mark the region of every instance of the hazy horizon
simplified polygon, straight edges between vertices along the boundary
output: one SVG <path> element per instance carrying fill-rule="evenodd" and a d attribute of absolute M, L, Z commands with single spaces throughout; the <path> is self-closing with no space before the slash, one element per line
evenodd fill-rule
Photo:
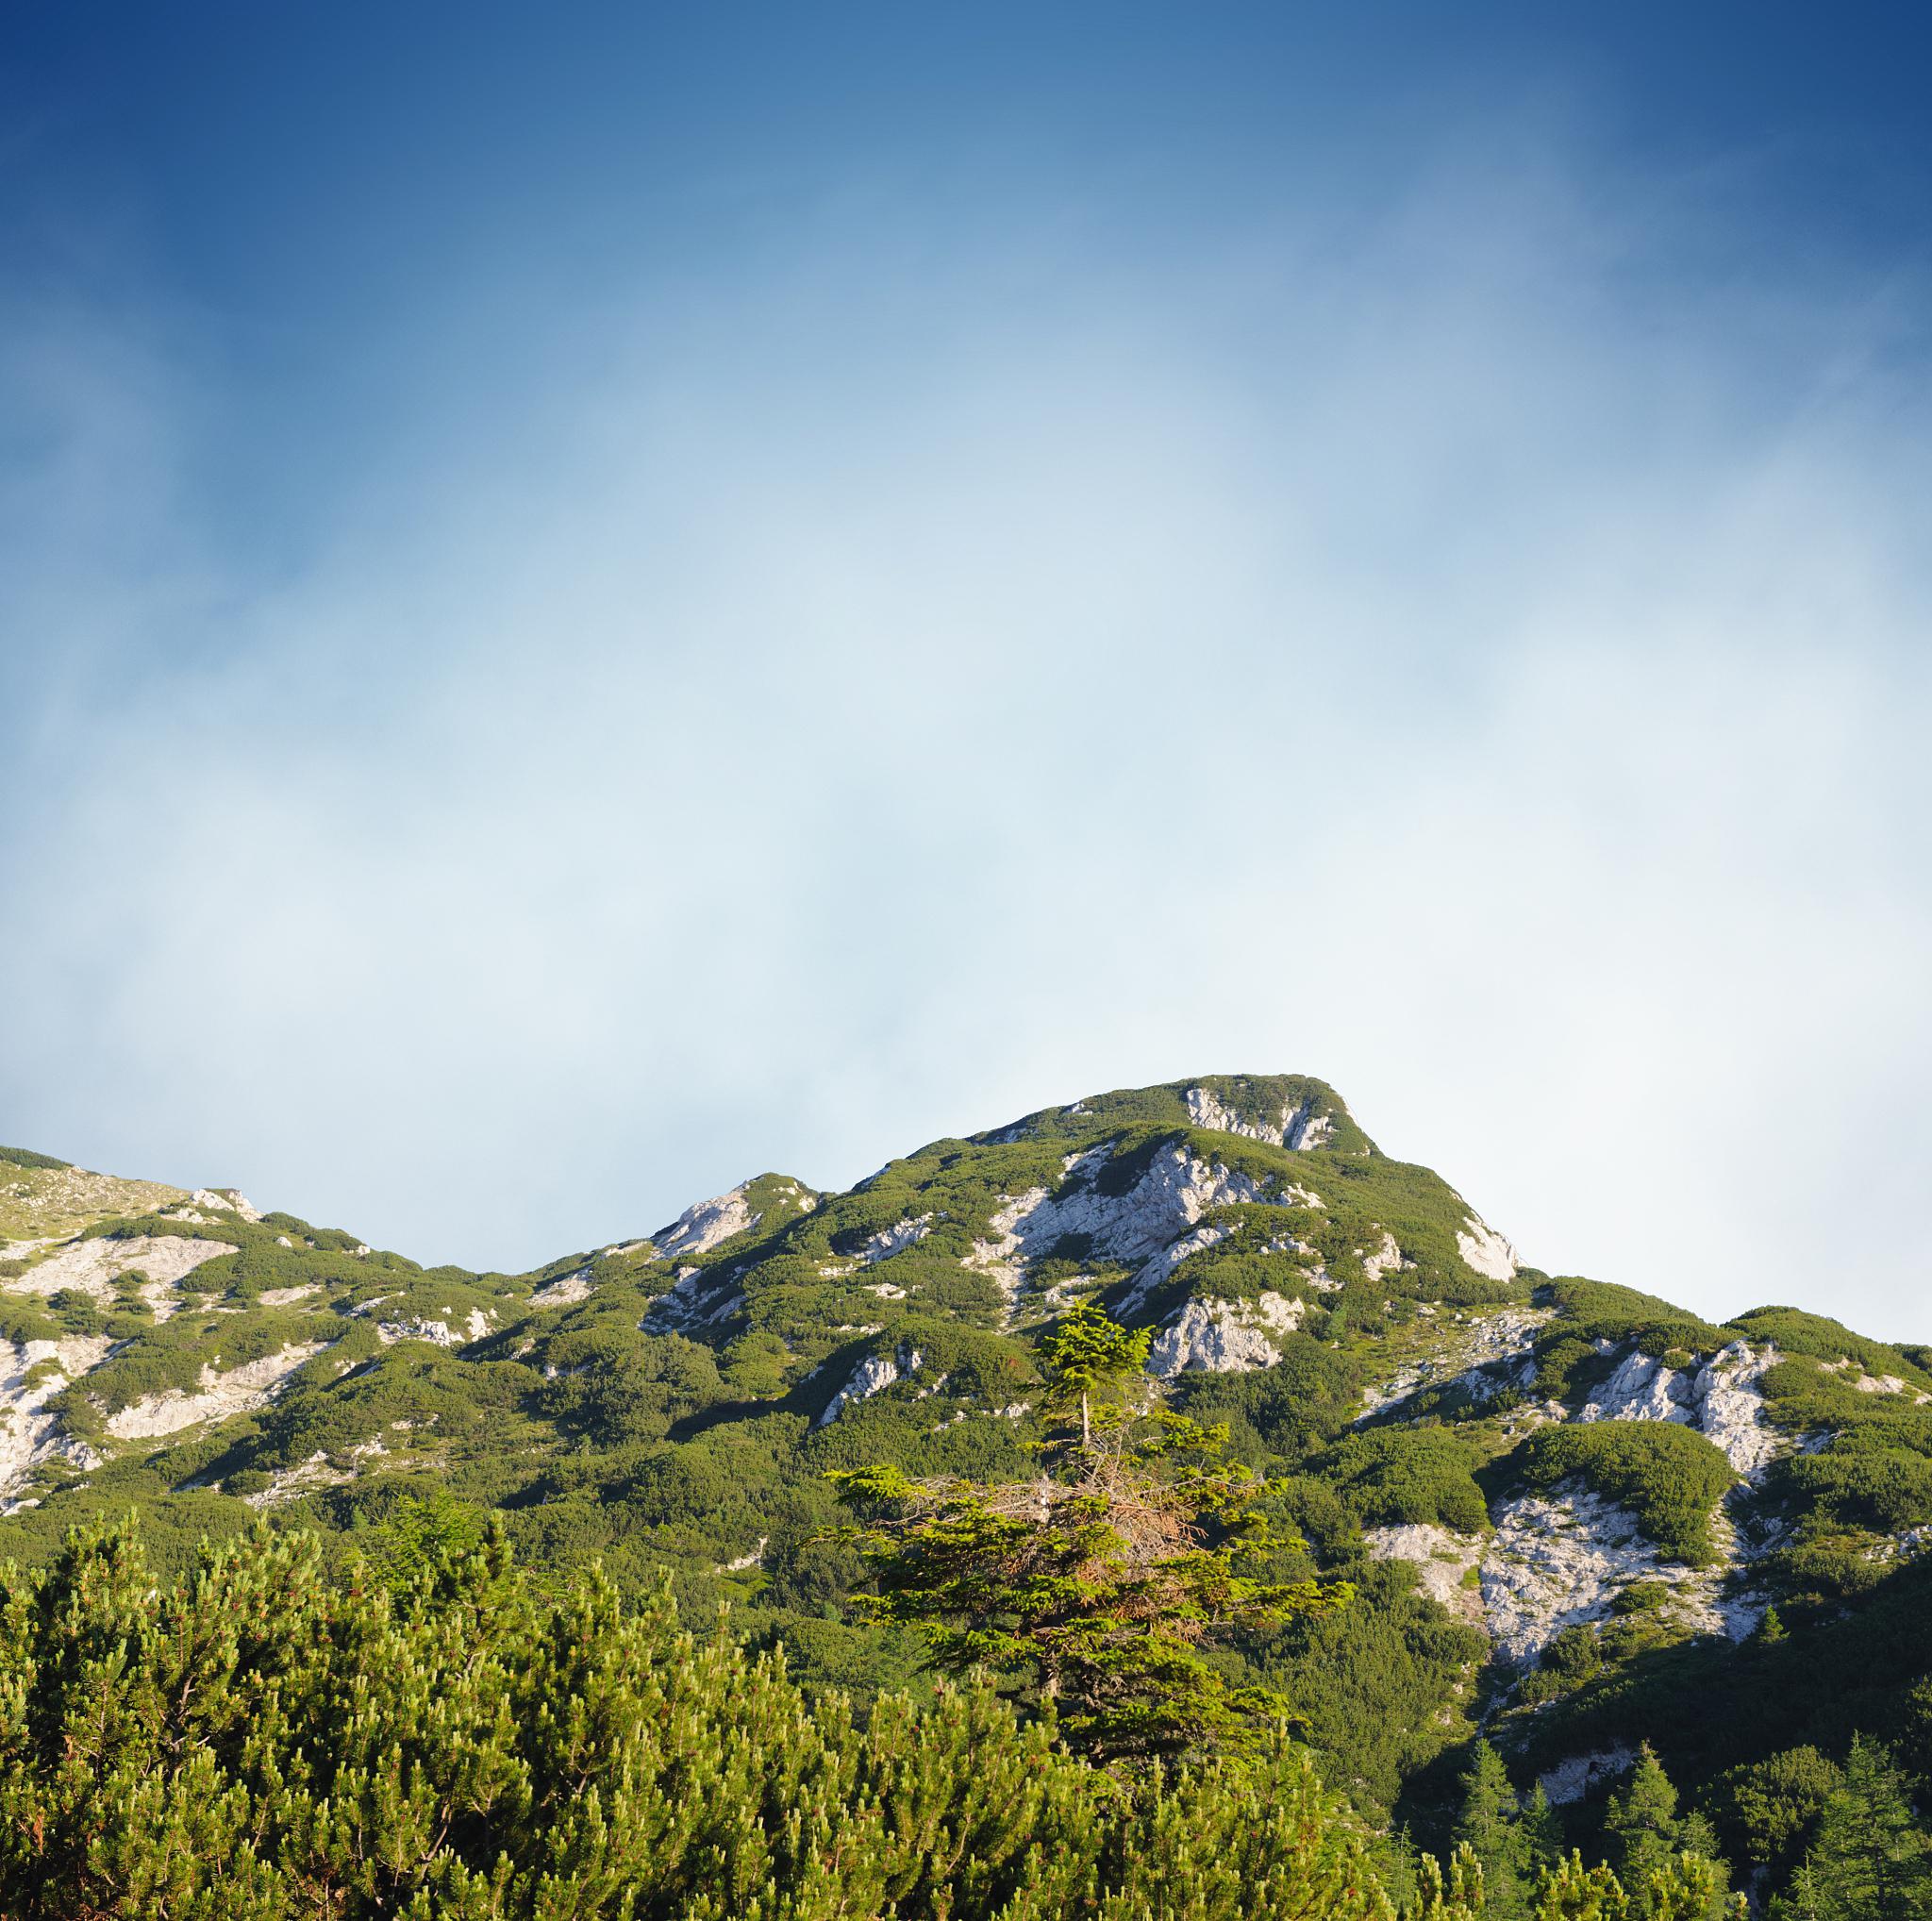
<path fill-rule="evenodd" d="M 682 18 L 593 5 L 568 21 L 434 4 L 407 11 L 16 8 L 0 32 L 0 564 L 1 1138 L 115 1174 L 222 1185 L 425 1260 L 509 1270 L 644 1232 L 766 1166 L 841 1188 L 898 1153 L 1084 1094 L 1216 1071 L 1320 1075 L 1387 1152 L 1437 1168 L 1537 1266 L 1639 1286 L 1718 1316 L 1785 1300 L 1898 1339 L 1932 1339 L 1932 1263 L 1907 1236 L 1932 1146 L 1932 756 L 1926 33 L 1884 12 L 1632 8 L 1590 27 L 1523 8 L 1324 18 L 1262 8 L 750 8 Z"/>

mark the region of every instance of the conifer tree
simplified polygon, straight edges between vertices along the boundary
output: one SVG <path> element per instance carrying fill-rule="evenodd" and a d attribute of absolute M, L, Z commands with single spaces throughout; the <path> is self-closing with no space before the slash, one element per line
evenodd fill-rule
<path fill-rule="evenodd" d="M 1487 1740 L 1476 1742 L 1465 1777 L 1464 1801 L 1454 1829 L 1457 1843 L 1467 1847 L 1481 1865 L 1490 1915 L 1497 1921 L 1512 1921 L 1528 1912 L 1531 1864 L 1520 1819 L 1519 1800 L 1501 1758 Z"/>
<path fill-rule="evenodd" d="M 1679 1847 L 1678 1796 L 1657 1755 L 1646 1743 L 1623 1787 L 1610 1796 L 1605 1818 L 1606 1856 L 1628 1893 L 1634 1894 L 1646 1886 L 1651 1877 L 1669 1868 Z"/>
<path fill-rule="evenodd" d="M 1519 1825 L 1525 1867 L 1532 1878 L 1539 1880 L 1546 1873 L 1553 1870 L 1563 1855 L 1563 1832 L 1560 1821 L 1540 1779 L 1522 1804 Z"/>
<path fill-rule="evenodd" d="M 1304 1752 L 1273 1731 L 1240 1770 L 1208 1763 L 1120 1779 L 1069 1756 L 982 1682 L 941 1688 L 927 1703 L 882 1697 L 862 1728 L 837 1696 L 806 1701 L 777 1656 L 681 1632 L 667 1599 L 630 1612 L 599 1577 L 546 1598 L 512 1564 L 499 1530 L 471 1547 L 444 1548 L 398 1586 L 364 1563 L 341 1586 L 324 1581 L 313 1538 L 266 1535 L 208 1550 L 180 1583 L 158 1583 L 129 1531 L 79 1534 L 46 1573 L 0 1568 L 0 1913 L 14 1921 L 164 1917 L 169 1921 L 775 1921 L 895 1914 L 899 1921 L 1120 1921 L 1153 1914 L 1226 1921 L 1391 1921 L 1359 1825 L 1321 1788 Z M 1429 1921 L 1475 1921 L 1447 1906 Z"/>
<path fill-rule="evenodd" d="M 1932 1842 L 1915 1817 L 1903 1774 L 1884 1746 L 1855 1736 L 1840 1782 L 1827 1798 L 1806 1863 L 1776 1911 L 1783 1921 L 1918 1921 L 1932 1911 Z"/>
<path fill-rule="evenodd" d="M 936 1668 L 958 1676 L 984 1667 L 1013 1700 L 1049 1717 L 1068 1748 L 1102 1762 L 1141 1762 L 1192 1751 L 1238 1751 L 1289 1706 L 1270 1691 L 1239 1683 L 1203 1658 L 1202 1643 L 1216 1629 L 1270 1626 L 1337 1606 L 1349 1595 L 1345 1584 L 1264 1581 L 1241 1571 L 1245 1552 L 1302 1544 L 1268 1537 L 1248 1469 L 1226 1459 L 1226 1433 L 1167 1410 L 1141 1371 L 1147 1338 L 1119 1328 L 1090 1302 L 1072 1309 L 1044 1345 L 1049 1410 L 1060 1416 L 1037 1478 L 993 1486 L 956 1478 L 912 1481 L 893 1465 L 839 1472 L 831 1477 L 858 1523 L 845 1531 L 867 1560 L 877 1590 L 859 1603 L 870 1615 L 919 1628 Z"/>

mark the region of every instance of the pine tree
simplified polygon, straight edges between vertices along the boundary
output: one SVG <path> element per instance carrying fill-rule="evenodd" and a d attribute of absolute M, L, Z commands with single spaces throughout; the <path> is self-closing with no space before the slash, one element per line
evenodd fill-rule
<path fill-rule="evenodd" d="M 1120 1779 L 1058 1749 L 1045 1724 L 1025 1725 L 989 1684 L 942 1685 L 928 1702 L 882 1697 L 862 1728 L 836 1695 L 806 1700 L 778 1656 L 682 1632 L 667 1598 L 629 1612 L 600 1577 L 545 1597 L 512 1564 L 499 1530 L 471 1547 L 444 1546 L 399 1586 L 364 1562 L 340 1587 L 323 1580 L 314 1539 L 266 1535 L 206 1550 L 192 1575 L 171 1586 L 156 1581 L 129 1531 L 79 1534 L 45 1574 L 0 1567 L 0 1913 L 12 1921 L 162 1916 L 187 1921 L 774 1921 L 894 1913 L 903 1921 L 1043 1921 L 1183 1913 L 1219 1921 L 1391 1921 L 1360 1826 L 1322 1789 L 1305 1753 L 1274 1730 L 1239 1770 L 1210 1762 Z M 1454 1870 L 1432 1921 L 1470 1921 Z"/>
<path fill-rule="evenodd" d="M 1578 1852 L 1573 1851 L 1567 1859 L 1558 1863 L 1543 1880 L 1535 1913 L 1538 1921 L 1626 1921 L 1630 1912 L 1624 1889 L 1608 1866 L 1601 1863 L 1587 1869 Z"/>

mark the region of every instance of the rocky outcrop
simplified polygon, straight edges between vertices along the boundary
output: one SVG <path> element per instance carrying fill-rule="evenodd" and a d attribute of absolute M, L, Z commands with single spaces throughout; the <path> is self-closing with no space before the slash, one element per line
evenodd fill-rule
<path fill-rule="evenodd" d="M 176 1285 L 183 1277 L 208 1261 L 239 1251 L 233 1244 L 170 1234 L 116 1239 L 101 1238 L 76 1239 L 58 1247 L 20 1277 L 6 1283 L 9 1291 L 48 1295 L 72 1288 L 106 1304 L 113 1301 L 117 1278 L 138 1272 L 146 1278 L 141 1292 L 159 1321 L 167 1319 L 177 1308 Z"/>
<path fill-rule="evenodd" d="M 1608 1781 L 1627 1772 L 1639 1759 L 1638 1749 L 1619 1745 L 1566 1758 L 1556 1766 L 1540 1774 L 1537 1779 L 1551 1805 L 1568 1805 L 1584 1799 Z"/>
<path fill-rule="evenodd" d="M 1095 1256 L 1131 1263 L 1155 1261 L 1211 1207 L 1267 1199 L 1264 1182 L 1197 1156 L 1177 1144 L 1158 1151 L 1137 1182 L 1122 1195 L 1106 1194 L 1091 1184 L 1074 1180 L 1014 1223 L 1023 1256 L 1043 1253 L 1067 1236 L 1084 1236 Z"/>
<path fill-rule="evenodd" d="M 927 1212 L 915 1217 L 905 1218 L 869 1238 L 859 1249 L 858 1260 L 861 1265 L 874 1264 L 922 1242 L 931 1233 L 935 1218 L 933 1213 Z"/>
<path fill-rule="evenodd" d="M 1361 1539 L 1372 1560 L 1401 1560 L 1417 1567 L 1419 1586 L 1450 1612 L 1479 1627 L 1485 1624 L 1480 1590 L 1469 1578 L 1484 1552 L 1484 1542 L 1432 1524 L 1404 1524 L 1365 1528 Z"/>
<path fill-rule="evenodd" d="M 1284 1104 L 1276 1116 L 1258 1120 L 1241 1116 L 1209 1090 L 1199 1086 L 1188 1089 L 1183 1097 L 1191 1123 L 1195 1128 L 1236 1135 L 1303 1152 L 1323 1145 L 1332 1135 L 1332 1124 L 1326 1115 L 1316 1112 L 1312 1099 L 1296 1107 Z"/>
<path fill-rule="evenodd" d="M 1743 1638 L 1761 1615 L 1761 1606 L 1724 1595 L 1724 1569 L 1693 1569 L 1664 1559 L 1627 1511 L 1576 1482 L 1567 1482 L 1546 1496 L 1524 1496 L 1503 1506 L 1495 1514 L 1496 1533 L 1480 1564 L 1481 1592 L 1489 1628 L 1499 1659 L 1525 1666 L 1567 1626 L 1607 1619 L 1619 1594 L 1638 1581 L 1658 1584 L 1671 1590 L 1667 1604 L 1681 1625 L 1692 1630 Z"/>
<path fill-rule="evenodd" d="M 415 1317 L 382 1320 L 375 1323 L 378 1339 L 386 1345 L 407 1340 L 423 1341 L 448 1349 L 463 1346 L 482 1339 L 490 1330 L 490 1318 L 481 1309 L 473 1309 L 461 1327 L 454 1327 L 447 1318 Z"/>
<path fill-rule="evenodd" d="M 1186 1372 L 1246 1372 L 1275 1365 L 1280 1354 L 1269 1334 L 1292 1331 L 1305 1314 L 1305 1302 L 1266 1291 L 1253 1301 L 1190 1301 L 1151 1344 L 1146 1372 L 1165 1380 Z"/>
<path fill-rule="evenodd" d="M 876 1354 L 865 1357 L 819 1416 L 815 1426 L 824 1427 L 839 1417 L 851 1403 L 868 1398 L 919 1370 L 924 1358 L 921 1352 L 903 1342 L 891 1355 Z"/>
<path fill-rule="evenodd" d="M 1467 1385 L 1479 1391 L 1484 1385 L 1525 1387 L 1534 1377 L 1532 1346 L 1537 1332 L 1553 1317 L 1550 1309 L 1509 1309 L 1471 1321 L 1450 1323 L 1442 1328 L 1442 1345 L 1438 1353 L 1405 1366 L 1384 1381 L 1365 1386 L 1363 1420 L 1427 1387 Z"/>
<path fill-rule="evenodd" d="M 1384 1230 L 1379 1244 L 1372 1248 L 1358 1251 L 1364 1274 L 1371 1284 L 1378 1284 L 1386 1275 L 1396 1272 L 1405 1264 L 1404 1258 L 1394 1237 Z"/>
<path fill-rule="evenodd" d="M 1465 1264 L 1480 1276 L 1498 1281 L 1508 1281 L 1516 1276 L 1517 1268 L 1516 1253 L 1507 1240 L 1472 1212 L 1467 1217 L 1464 1228 L 1457 1233 L 1457 1249 Z"/>
<path fill-rule="evenodd" d="M 1271 1199 L 1313 1201 L 1297 1188 L 1276 1195 L 1262 1182 L 1174 1144 L 1158 1151 L 1135 1184 L 1120 1195 L 1101 1193 L 1091 1178 L 1108 1156 L 1105 1147 L 1067 1159 L 1067 1177 L 1056 1192 L 1037 1188 L 1005 1198 L 963 1263 L 993 1278 L 1012 1302 L 1024 1283 L 1026 1264 L 1075 1236 L 1095 1258 L 1138 1265 L 1134 1286 L 1114 1311 L 1129 1315 L 1187 1255 L 1220 1239 L 1220 1230 L 1207 1229 L 1190 1239 L 1203 1213 L 1213 1207 Z"/>
<path fill-rule="evenodd" d="M 1635 1348 L 1624 1356 L 1578 1413 L 1579 1421 L 1661 1420 L 1690 1425 L 1706 1434 L 1748 1478 L 1757 1479 L 1778 1453 L 1779 1441 L 1767 1417 L 1760 1384 L 1764 1373 L 1782 1357 L 1774 1344 L 1756 1348 L 1741 1340 L 1723 1348 L 1700 1366 L 1676 1370 Z"/>
<path fill-rule="evenodd" d="M 696 1258 L 757 1225 L 760 1217 L 750 1206 L 743 1185 L 722 1195 L 693 1205 L 670 1225 L 650 1236 L 657 1259 L 664 1261 Z"/>
<path fill-rule="evenodd" d="M 744 1301 L 743 1290 L 727 1275 L 692 1268 L 681 1269 L 672 1288 L 650 1303 L 641 1325 L 643 1332 L 659 1334 L 718 1325 L 739 1311 Z"/>
<path fill-rule="evenodd" d="M 20 1345 L 0 1342 L 0 1512 L 11 1512 L 21 1506 L 20 1495 L 34 1467 L 53 1458 L 66 1458 L 86 1468 L 98 1464 L 98 1458 L 83 1445 L 64 1438 L 56 1416 L 44 1409 L 47 1401 L 105 1361 L 112 1345 L 105 1335 L 32 1341 Z"/>
<path fill-rule="evenodd" d="M 1874 1376 L 1865 1370 L 1861 1364 L 1847 1356 L 1835 1361 L 1819 1363 L 1826 1371 L 1840 1373 L 1855 1391 L 1869 1395 L 1909 1395 L 1915 1405 L 1932 1404 L 1932 1396 L 1896 1375 L 1889 1373 Z"/>
<path fill-rule="evenodd" d="M 296 1370 L 325 1349 L 329 1343 L 291 1344 L 275 1353 L 223 1373 L 205 1363 L 201 1370 L 199 1391 L 192 1395 L 175 1390 L 146 1396 L 111 1415 L 106 1427 L 115 1439 L 153 1439 L 202 1423 L 258 1410 L 272 1400 Z"/>

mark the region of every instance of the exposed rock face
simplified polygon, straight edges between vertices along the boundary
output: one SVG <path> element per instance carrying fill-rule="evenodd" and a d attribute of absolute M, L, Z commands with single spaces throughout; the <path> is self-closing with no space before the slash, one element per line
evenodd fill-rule
<path fill-rule="evenodd" d="M 1662 1559 L 1627 1511 L 1576 1482 L 1568 1482 L 1545 1497 L 1526 1496 L 1504 1505 L 1495 1515 L 1496 1534 L 1481 1563 L 1482 1597 L 1498 1657 L 1519 1665 L 1527 1664 L 1566 1626 L 1607 1619 L 1617 1595 L 1636 1581 L 1662 1583 L 1673 1591 L 1671 1606 L 1692 1630 L 1743 1637 L 1762 1611 L 1745 1603 L 1720 1601 L 1722 1570 L 1693 1569 Z"/>
<path fill-rule="evenodd" d="M 192 1395 L 175 1390 L 146 1397 L 114 1413 L 108 1423 L 108 1431 L 117 1439 L 148 1439 L 169 1434 L 199 1423 L 254 1411 L 267 1404 L 286 1382 L 288 1377 L 329 1345 L 320 1342 L 288 1345 L 275 1353 L 221 1374 L 206 1363 L 201 1370 L 201 1392 Z"/>
<path fill-rule="evenodd" d="M 976 1240 L 961 1264 L 989 1276 L 1006 1297 L 1009 1321 L 1024 1281 L 1022 1224 L 1047 1199 L 1047 1189 L 1035 1187 L 1014 1196 L 1003 1197 L 1003 1205 L 993 1212 L 989 1223 L 990 1239 Z"/>
<path fill-rule="evenodd" d="M 848 1404 L 872 1396 L 917 1371 L 923 1363 L 923 1353 L 902 1342 L 892 1355 L 871 1355 L 860 1361 L 848 1380 L 828 1404 L 815 1425 L 823 1428 L 839 1417 Z"/>
<path fill-rule="evenodd" d="M 1470 1570 L 1476 1566 L 1484 1549 L 1483 1540 L 1464 1537 L 1434 1524 L 1390 1525 L 1363 1530 L 1364 1546 L 1373 1560 L 1404 1560 L 1418 1567 L 1420 1587 L 1449 1612 L 1478 1627 L 1485 1623 L 1480 1589 L 1467 1581 Z"/>
<path fill-rule="evenodd" d="M 991 1238 L 978 1240 L 964 1263 L 992 1277 L 1012 1300 L 1023 1284 L 1026 1262 L 1046 1255 L 1066 1237 L 1083 1236 L 1093 1257 L 1140 1264 L 1132 1291 L 1115 1311 L 1127 1314 L 1189 1254 L 1221 1237 L 1211 1228 L 1183 1242 L 1207 1210 L 1217 1206 L 1274 1198 L 1262 1183 L 1172 1144 L 1158 1152 L 1135 1185 L 1121 1195 L 1103 1194 L 1091 1184 L 1091 1174 L 1106 1159 L 1105 1147 L 1067 1160 L 1067 1178 L 1054 1194 L 1040 1187 L 1008 1198 L 989 1222 Z M 1292 1189 L 1281 1198 L 1311 1203 L 1313 1197 Z"/>
<path fill-rule="evenodd" d="M 736 1235 L 757 1225 L 759 1217 L 749 1205 L 742 1185 L 723 1195 L 693 1205 L 675 1221 L 650 1237 L 658 1259 L 666 1261 L 700 1256 Z"/>
<path fill-rule="evenodd" d="M 695 1327 L 718 1325 L 737 1312 L 743 1304 L 743 1292 L 728 1277 L 694 1269 L 681 1270 L 673 1287 L 651 1303 L 641 1325 L 643 1332 L 660 1334 Z"/>
<path fill-rule="evenodd" d="M 245 1222 L 252 1224 L 259 1223 L 263 1215 L 237 1190 L 218 1190 L 197 1189 L 191 1195 L 189 1204 L 220 1211 L 233 1212 Z"/>
<path fill-rule="evenodd" d="M 1916 1406 L 1932 1402 L 1932 1396 L 1893 1374 L 1872 1375 L 1857 1362 L 1847 1357 L 1833 1362 L 1821 1363 L 1826 1370 L 1843 1374 L 1853 1390 L 1869 1395 L 1909 1395 Z"/>
<path fill-rule="evenodd" d="M 572 1304 L 588 1298 L 594 1289 L 588 1268 L 574 1273 L 566 1275 L 535 1290 L 531 1296 L 531 1306 L 546 1308 Z"/>
<path fill-rule="evenodd" d="M 1102 1194 L 1092 1185 L 1073 1181 L 1016 1220 L 1013 1227 L 1024 1258 L 1044 1253 L 1066 1235 L 1088 1236 L 1095 1256 L 1130 1262 L 1145 1262 L 1163 1253 L 1211 1207 L 1267 1198 L 1262 1183 L 1172 1144 L 1157 1154 L 1135 1185 L 1120 1196 Z"/>
<path fill-rule="evenodd" d="M 931 1232 L 935 1217 L 930 1211 L 914 1218 L 904 1219 L 871 1237 L 860 1249 L 858 1258 L 861 1265 L 869 1265 L 887 1259 L 924 1240 Z"/>
<path fill-rule="evenodd" d="M 138 1271 L 148 1278 L 142 1294 L 159 1320 L 168 1318 L 177 1307 L 175 1286 L 182 1278 L 208 1261 L 239 1251 L 232 1244 L 166 1234 L 121 1239 L 78 1239 L 56 1249 L 8 1286 L 9 1291 L 50 1295 L 64 1289 L 75 1289 L 105 1304 L 114 1299 L 114 1281 L 119 1276 Z"/>
<path fill-rule="evenodd" d="M 56 1456 L 64 1456 L 86 1467 L 98 1464 L 98 1458 L 82 1445 L 63 1439 L 56 1416 L 43 1411 L 45 1402 L 105 1360 L 112 1345 L 106 1336 L 30 1341 L 20 1346 L 0 1342 L 0 1512 L 12 1512 L 19 1505 L 18 1496 L 33 1467 Z"/>
<path fill-rule="evenodd" d="M 292 1467 L 274 1475 L 268 1487 L 242 1497 L 250 1508 L 262 1512 L 295 1500 L 322 1488 L 350 1484 L 368 1462 L 391 1453 L 381 1438 L 371 1438 L 347 1449 L 348 1467 L 337 1465 L 326 1450 L 316 1450 Z"/>
<path fill-rule="evenodd" d="M 457 1348 L 482 1339 L 490 1330 L 490 1319 L 483 1311 L 473 1309 L 462 1328 L 453 1328 L 448 1320 L 440 1318 L 415 1317 L 379 1321 L 376 1326 L 377 1338 L 386 1345 L 404 1340 L 425 1341 L 445 1348 Z"/>
<path fill-rule="evenodd" d="M 1526 1385 L 1533 1373 L 1531 1350 L 1535 1333 L 1553 1317 L 1548 1309 L 1509 1309 L 1470 1323 L 1444 1328 L 1445 1345 L 1441 1354 L 1401 1369 L 1385 1382 L 1364 1387 L 1365 1412 L 1360 1420 L 1408 1397 L 1424 1387 L 1469 1382 L 1505 1363 L 1514 1363 L 1509 1384 Z"/>
<path fill-rule="evenodd" d="M 1475 1273 L 1498 1281 L 1507 1281 L 1514 1278 L 1517 1268 L 1515 1251 L 1507 1240 L 1471 1212 L 1465 1229 L 1457 1231 L 1457 1242 L 1461 1260 Z"/>
<path fill-rule="evenodd" d="M 1305 1313 L 1305 1302 L 1265 1291 L 1254 1302 L 1189 1301 L 1174 1321 L 1152 1341 L 1146 1370 L 1159 1378 L 1171 1378 L 1186 1371 L 1247 1372 L 1274 1365 L 1280 1356 L 1268 1332 L 1291 1332 Z"/>
<path fill-rule="evenodd" d="M 1322 1145 L 1333 1131 L 1328 1116 L 1315 1113 L 1312 1100 L 1292 1108 L 1284 1104 L 1276 1117 L 1257 1122 L 1239 1115 L 1209 1090 L 1194 1086 L 1183 1095 L 1191 1122 L 1196 1128 L 1233 1134 L 1294 1150 L 1308 1150 Z"/>
<path fill-rule="evenodd" d="M 1361 1253 L 1361 1261 L 1365 1276 L 1372 1284 L 1379 1283 L 1385 1275 L 1398 1271 L 1405 1262 L 1399 1247 L 1392 1235 L 1385 1230 L 1377 1246 Z"/>
<path fill-rule="evenodd" d="M 1766 1419 L 1760 1382 L 1764 1373 L 1782 1357 L 1773 1344 L 1755 1348 L 1741 1340 L 1728 1345 L 1696 1370 L 1668 1368 L 1660 1360 L 1632 1349 L 1579 1412 L 1579 1421 L 1663 1420 L 1694 1426 L 1722 1449 L 1736 1469 L 1755 1480 L 1776 1456 L 1779 1440 Z"/>

